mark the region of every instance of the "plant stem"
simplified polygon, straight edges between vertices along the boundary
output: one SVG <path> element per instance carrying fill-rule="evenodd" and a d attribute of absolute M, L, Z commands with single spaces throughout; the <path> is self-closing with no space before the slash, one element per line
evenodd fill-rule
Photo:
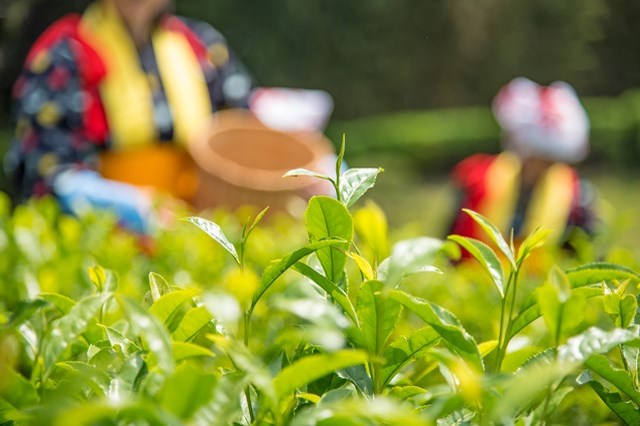
<path fill-rule="evenodd" d="M 516 275 L 512 269 L 509 275 L 505 291 L 504 296 L 501 302 L 500 325 L 499 330 L 498 345 L 494 368 L 495 372 L 500 372 L 502 362 L 508 341 L 508 330 L 511 320 L 511 311 L 512 307 L 510 308 L 509 319 L 505 321 L 506 306 L 508 302 L 510 288 L 516 286 L 513 282 Z"/>
<path fill-rule="evenodd" d="M 251 312 L 245 312 L 243 316 L 244 322 L 243 333 L 243 337 L 244 345 L 249 349 L 249 337 L 251 316 Z M 255 419 L 255 415 L 253 411 L 251 395 L 250 394 L 250 384 L 245 389 L 245 396 L 251 423 L 253 423 Z"/>

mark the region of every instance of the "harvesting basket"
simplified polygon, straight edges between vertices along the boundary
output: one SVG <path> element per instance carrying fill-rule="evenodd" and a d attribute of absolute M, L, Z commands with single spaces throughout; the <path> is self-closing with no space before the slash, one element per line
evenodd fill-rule
<path fill-rule="evenodd" d="M 214 115 L 206 130 L 193 139 L 189 145 L 189 150 L 197 166 L 198 178 L 198 188 L 192 204 L 199 209 L 222 207 L 233 209 L 245 205 L 254 205 L 260 208 L 269 206 L 271 211 L 286 211 L 293 201 L 300 198 L 308 198 L 312 195 L 329 192 L 327 182 L 308 177 L 282 178 L 283 174 L 294 168 L 304 168 L 316 171 L 321 171 L 328 158 L 333 152 L 333 145 L 322 134 L 302 134 L 284 133 L 268 128 L 256 119 L 250 112 L 241 110 L 225 110 Z"/>

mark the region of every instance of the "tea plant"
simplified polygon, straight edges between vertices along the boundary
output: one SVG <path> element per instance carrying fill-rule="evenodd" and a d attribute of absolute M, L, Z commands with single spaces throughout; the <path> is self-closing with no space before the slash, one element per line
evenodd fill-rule
<path fill-rule="evenodd" d="M 486 233 L 486 242 L 452 235 L 450 242 L 423 236 L 391 243 L 384 214 L 372 203 L 354 210 L 357 201 L 374 185 L 381 168 L 355 168 L 342 173 L 343 141 L 333 177 L 302 169 L 291 170 L 285 177 L 310 176 L 329 181 L 336 191 L 336 197 L 318 196 L 309 199 L 302 226 L 288 221 L 282 228 L 274 218 L 264 225 L 266 209 L 241 224 L 225 215 L 213 219 L 191 216 L 160 239 L 154 253 L 143 257 L 130 235 L 118 234 L 121 260 L 98 257 L 119 272 L 97 266 L 81 254 L 87 239 L 95 243 L 113 232 L 113 224 L 59 217 L 52 204 L 21 208 L 12 215 L 3 210 L 4 258 L 15 262 L 15 269 L 6 264 L 0 322 L 0 422 L 12 424 L 209 424 L 304 425 L 543 424 L 562 420 L 571 395 L 588 390 L 591 405 L 599 399 L 616 417 L 629 424 L 640 424 L 640 391 L 638 373 L 639 340 L 635 291 L 640 275 L 631 269 L 611 263 L 595 263 L 566 269 L 551 265 L 542 279 L 526 270 L 543 244 L 546 232 L 540 229 L 521 242 L 507 241 L 488 220 L 475 212 L 467 212 Z M 497 307 L 485 307 L 473 329 L 482 331 L 480 344 L 453 312 L 481 308 L 473 298 L 438 303 L 413 291 L 415 283 L 429 290 L 439 281 L 456 286 L 480 286 L 483 279 L 468 263 L 452 267 L 449 260 L 458 244 L 472 256 L 495 288 Z M 51 266 L 66 253 L 76 260 L 65 274 Z M 195 283 L 177 283 L 171 265 L 194 275 Z M 212 239 L 189 245 L 186 241 L 195 234 L 187 225 L 194 225 Z M 145 290 L 134 277 L 147 269 Z M 291 229 L 304 228 L 306 243 Z M 42 268 L 55 271 L 51 279 L 42 274 Z"/>

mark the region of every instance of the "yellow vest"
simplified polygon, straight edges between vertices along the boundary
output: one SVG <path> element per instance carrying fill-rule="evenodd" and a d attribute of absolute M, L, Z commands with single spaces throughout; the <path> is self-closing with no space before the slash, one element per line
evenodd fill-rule
<path fill-rule="evenodd" d="M 200 64 L 186 37 L 182 34 L 159 26 L 152 32 L 152 44 L 157 60 L 162 82 L 173 118 L 174 143 L 158 144 L 159 136 L 153 118 L 153 102 L 150 81 L 141 66 L 138 52 L 129 33 L 116 10 L 105 2 L 95 3 L 88 8 L 81 21 L 79 31 L 98 53 L 105 63 L 107 73 L 99 88 L 110 131 L 110 150 L 102 154 L 100 171 L 104 177 L 137 185 L 153 187 L 184 199 L 190 199 L 196 188 L 195 168 L 185 149 L 193 134 L 201 129 L 212 112 L 208 90 Z"/>

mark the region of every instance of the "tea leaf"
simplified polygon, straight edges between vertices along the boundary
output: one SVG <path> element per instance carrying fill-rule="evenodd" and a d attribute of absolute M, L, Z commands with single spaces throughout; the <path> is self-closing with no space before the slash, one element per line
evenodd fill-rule
<path fill-rule="evenodd" d="M 634 295 L 628 294 L 622 298 L 618 293 L 611 293 L 605 295 L 603 299 L 605 311 L 613 320 L 617 327 L 622 328 L 627 328 L 632 324 L 638 308 L 638 303 Z"/>
<path fill-rule="evenodd" d="M 357 365 L 349 367 L 343 369 L 337 370 L 336 373 L 339 377 L 347 380 L 354 384 L 359 391 L 366 395 L 373 395 L 373 383 L 370 376 L 367 371 L 364 365 Z"/>
<path fill-rule="evenodd" d="M 292 393 L 297 389 L 301 388 L 313 381 L 337 370 L 367 362 L 368 358 L 367 354 L 361 351 L 343 350 L 334 353 L 326 354 L 311 355 L 298 360 L 285 368 L 274 378 L 273 383 L 278 399 L 280 400 Z"/>
<path fill-rule="evenodd" d="M 17 409 L 25 409 L 36 404 L 38 401 L 38 397 L 32 383 L 23 376 L 8 366 L 0 366 L 1 369 L 2 379 L 0 386 L 0 399 L 3 399 L 13 407 Z M 0 420 L 2 417 L 2 409 L 0 406 Z"/>
<path fill-rule="evenodd" d="M 605 354 L 619 345 L 624 344 L 632 344 L 636 346 L 640 344 L 640 337 L 630 331 L 617 328 L 610 331 L 604 331 L 596 327 L 591 327 L 586 331 L 569 339 L 566 344 L 558 348 L 558 359 L 563 362 L 569 362 L 582 363 L 592 355 L 601 354 Z"/>
<path fill-rule="evenodd" d="M 228 252 L 232 255 L 236 263 L 240 263 L 237 251 L 235 247 L 228 239 L 219 225 L 206 219 L 198 217 L 189 217 L 182 219 L 195 225 L 208 235 Z"/>
<path fill-rule="evenodd" d="M 195 367 L 193 364 L 186 363 L 177 367 L 175 372 L 172 376 L 168 378 L 158 398 L 161 406 L 166 410 L 181 419 L 187 420 L 211 399 L 218 381 L 215 376 Z"/>
<path fill-rule="evenodd" d="M 326 175 L 306 169 L 302 168 L 297 168 L 288 171 L 282 176 L 283 178 L 290 177 L 298 177 L 303 176 L 312 177 L 325 180 L 332 181 L 333 179 Z"/>
<path fill-rule="evenodd" d="M 356 309 L 361 329 L 363 330 L 367 345 L 368 352 L 373 355 L 382 354 L 389 338 L 393 332 L 400 317 L 402 306 L 398 301 L 388 298 L 382 291 L 384 284 L 378 281 L 367 281 L 362 284 L 359 291 L 356 305 Z"/>
<path fill-rule="evenodd" d="M 476 343 L 472 336 L 467 332 L 459 321 L 452 313 L 437 305 L 420 298 L 414 297 L 404 292 L 397 290 L 391 290 L 389 297 L 397 301 L 413 312 L 434 329 L 450 347 L 482 372 L 483 368 L 483 363 Z"/>
<path fill-rule="evenodd" d="M 229 425 L 233 424 L 235 420 L 241 416 L 242 410 L 240 404 L 240 398 L 237 397 L 247 385 L 247 379 L 238 375 L 225 375 L 219 379 L 211 397 L 192 417 L 193 424 L 200 426 L 207 426 L 216 424 L 225 425 Z"/>
<path fill-rule="evenodd" d="M 611 392 L 600 382 L 591 378 L 585 379 L 583 373 L 581 383 L 584 384 L 589 384 L 591 388 L 595 391 L 605 404 L 627 425 L 640 424 L 640 413 L 634 404 L 622 398 L 621 394 L 615 392 Z"/>
<path fill-rule="evenodd" d="M 400 370 L 412 361 L 428 351 L 432 347 L 439 343 L 441 339 L 440 335 L 431 327 L 425 327 L 413 333 L 408 339 L 403 336 L 399 338 L 388 346 L 384 352 L 385 364 L 381 370 L 383 386 L 386 386 Z"/>
<path fill-rule="evenodd" d="M 319 286 L 341 307 L 344 312 L 353 322 L 356 326 L 358 323 L 356 311 L 346 293 L 334 283 L 311 267 L 301 262 L 297 262 L 292 268 L 309 278 Z"/>
<path fill-rule="evenodd" d="M 136 334 L 142 338 L 146 348 L 152 352 L 157 362 L 157 366 L 164 374 L 170 374 L 174 369 L 174 363 L 169 334 L 156 317 L 149 313 L 135 302 L 127 298 L 117 298 L 120 304 L 129 320 L 131 327 Z"/>
<path fill-rule="evenodd" d="M 606 357 L 602 355 L 594 355 L 587 359 L 584 364 L 588 368 L 615 386 L 637 405 L 640 405 L 640 393 L 636 388 L 632 378 L 625 370 L 614 368 Z"/>
<path fill-rule="evenodd" d="M 510 334 L 509 335 L 509 339 L 518 334 L 523 329 L 541 316 L 540 310 L 540 306 L 538 305 L 536 297 L 532 296 L 524 303 L 512 325 Z M 602 288 L 584 287 L 583 287 L 572 290 L 572 293 L 585 298 L 590 298 L 602 296 Z"/>
<path fill-rule="evenodd" d="M 40 309 L 48 305 L 49 303 L 43 299 L 35 299 L 33 300 L 20 302 L 18 306 L 14 310 L 10 318 L 8 323 L 0 325 L 0 328 L 16 328 L 25 322 L 30 320 Z"/>
<path fill-rule="evenodd" d="M 485 217 L 478 213 L 468 209 L 463 209 L 463 211 L 469 215 L 485 232 L 496 245 L 509 261 L 513 269 L 517 268 L 515 263 L 514 255 L 509 246 L 504 239 L 500 231 Z"/>
<path fill-rule="evenodd" d="M 426 237 L 405 240 L 395 244 L 392 250 L 392 255 L 378 266 L 378 277 L 389 286 L 393 286 L 399 283 L 404 276 L 415 273 L 420 271 L 434 261 L 437 254 L 443 246 L 444 242 L 438 239 Z"/>
<path fill-rule="evenodd" d="M 496 254 L 489 246 L 478 240 L 457 235 L 451 235 L 447 238 L 454 241 L 467 250 L 481 265 L 489 275 L 497 288 L 501 298 L 504 299 L 504 275 L 502 266 Z"/>
<path fill-rule="evenodd" d="M 56 306 L 64 315 L 68 314 L 75 305 L 76 301 L 64 295 L 56 293 L 41 293 L 38 297 Z"/>
<path fill-rule="evenodd" d="M 212 351 L 204 347 L 192 343 L 184 342 L 171 342 L 171 344 L 174 360 L 177 363 L 184 360 L 188 358 L 197 357 L 208 357 L 212 358 L 216 356 Z"/>
<path fill-rule="evenodd" d="M 622 281 L 629 279 L 635 282 L 640 281 L 640 274 L 629 268 L 620 265 L 609 263 L 592 263 L 564 271 L 571 283 L 572 288 L 576 288 L 603 282 Z"/>
<path fill-rule="evenodd" d="M 358 209 L 354 215 L 354 222 L 355 230 L 359 238 L 371 251 L 373 255 L 375 264 L 389 255 L 388 228 L 387 220 L 385 215 L 381 208 L 375 203 L 368 200 L 363 208 Z"/>
<path fill-rule="evenodd" d="M 328 239 L 315 242 L 308 245 L 289 254 L 282 258 L 276 263 L 266 268 L 263 274 L 260 286 L 254 295 L 248 312 L 251 313 L 262 296 L 284 272 L 290 268 L 303 258 L 320 249 L 333 245 L 344 244 L 344 240 Z"/>
<path fill-rule="evenodd" d="M 520 246 L 517 254 L 516 261 L 517 265 L 521 265 L 531 253 L 535 249 L 542 246 L 547 237 L 551 234 L 550 230 L 537 228 L 534 232 L 527 236 Z"/>
<path fill-rule="evenodd" d="M 54 426 L 65 426 L 71 424 L 81 426 L 85 426 L 103 424 L 146 424 L 154 426 L 166 425 L 167 426 L 178 426 L 182 424 L 181 422 L 169 413 L 159 409 L 156 405 L 150 403 L 144 400 L 132 399 L 133 400 L 115 402 L 107 400 L 99 400 L 71 407 L 60 411 L 54 418 L 40 419 L 41 424 L 51 424 Z"/>
<path fill-rule="evenodd" d="M 379 173 L 383 172 L 383 168 L 351 168 L 342 174 L 340 182 L 341 201 L 349 208 L 371 188 L 375 185 L 376 179 Z"/>
<path fill-rule="evenodd" d="M 45 374 L 59 358 L 67 347 L 87 328 L 89 321 L 93 319 L 105 303 L 112 295 L 109 293 L 101 293 L 86 297 L 75 304 L 68 314 L 54 321 L 42 344 L 43 350 L 44 369 Z"/>
<path fill-rule="evenodd" d="M 65 361 L 56 364 L 56 368 L 60 368 L 69 372 L 72 373 L 74 381 L 77 382 L 86 383 L 96 395 L 102 397 L 108 394 L 111 379 L 107 373 L 101 369 L 93 365 L 84 362 L 74 361 Z"/>
<path fill-rule="evenodd" d="M 149 275 L 149 281 L 152 300 L 155 304 L 161 297 L 167 294 L 171 293 L 171 289 L 167 281 L 159 274 L 152 271 Z"/>
<path fill-rule="evenodd" d="M 366 280 L 371 280 L 375 279 L 373 269 L 369 262 L 361 256 L 354 252 L 349 252 L 348 255 L 356 264 Z"/>
<path fill-rule="evenodd" d="M 197 307 L 189 310 L 182 319 L 177 329 L 172 334 L 173 340 L 185 342 L 193 338 L 201 329 L 210 324 L 213 317 L 206 307 Z"/>
<path fill-rule="evenodd" d="M 149 308 L 149 312 L 155 316 L 163 324 L 168 325 L 169 321 L 181 305 L 190 301 L 193 301 L 193 297 L 197 294 L 197 290 L 193 289 L 188 289 L 186 290 L 180 290 L 169 293 L 162 296 Z"/>
<path fill-rule="evenodd" d="M 344 240 L 344 243 L 335 246 L 320 249 L 317 253 L 318 258 L 328 278 L 337 283 L 343 275 L 347 257 L 345 253 L 353 237 L 353 219 L 344 205 L 336 200 L 325 196 L 314 196 L 309 202 L 305 215 L 307 230 L 311 241 L 313 242 L 328 238 Z"/>

